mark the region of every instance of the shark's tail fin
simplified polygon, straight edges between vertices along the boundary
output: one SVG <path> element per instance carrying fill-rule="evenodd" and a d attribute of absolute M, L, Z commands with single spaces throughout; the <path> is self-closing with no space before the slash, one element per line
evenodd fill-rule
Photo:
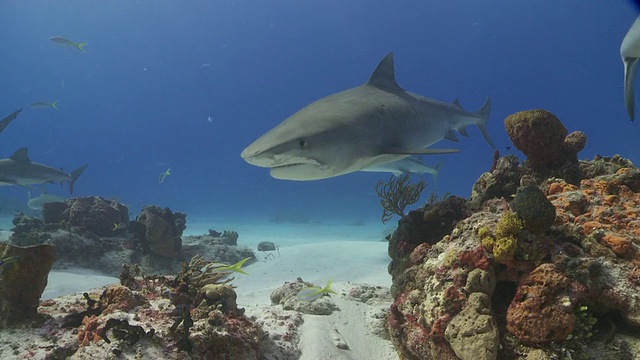
<path fill-rule="evenodd" d="M 489 117 L 491 108 L 491 101 L 489 96 L 484 104 L 475 114 L 482 119 L 476 124 L 485 138 L 492 148 L 496 148 L 487 131 L 487 121 Z"/>
<path fill-rule="evenodd" d="M 70 193 L 73 194 L 73 188 L 74 184 L 77 179 L 88 166 L 88 164 L 86 164 L 82 166 L 71 172 L 70 176 L 69 185 Z"/>

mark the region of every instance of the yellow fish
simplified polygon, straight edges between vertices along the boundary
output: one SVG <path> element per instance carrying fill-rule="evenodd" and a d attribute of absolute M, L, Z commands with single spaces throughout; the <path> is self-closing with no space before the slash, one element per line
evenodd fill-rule
<path fill-rule="evenodd" d="M 242 267 L 246 261 L 247 261 L 252 258 L 251 257 L 247 257 L 232 265 L 219 265 L 221 266 L 213 265 L 211 268 L 217 272 L 228 272 L 230 273 L 235 272 L 247 275 L 249 275 L 247 272 L 242 269 Z"/>
<path fill-rule="evenodd" d="M 170 166 L 166 171 L 161 174 L 160 173 L 159 179 L 159 183 L 163 183 L 168 175 L 172 175 L 171 174 L 170 172 L 171 168 Z"/>
<path fill-rule="evenodd" d="M 35 109 L 52 108 L 56 110 L 59 110 L 57 106 L 58 100 L 51 102 L 40 101 L 42 102 L 35 102 L 31 104 L 30 105 L 31 108 Z"/>
<path fill-rule="evenodd" d="M 297 293 L 296 298 L 301 301 L 306 301 L 310 302 L 322 297 L 326 294 L 338 294 L 331 289 L 332 279 L 330 279 L 327 285 L 323 288 L 317 287 L 318 286 L 307 287 L 302 289 Z"/>
<path fill-rule="evenodd" d="M 85 53 L 84 46 L 88 45 L 87 44 L 86 42 L 78 43 L 61 37 L 55 36 L 49 38 L 49 40 L 55 43 L 60 45 L 74 47 Z"/>

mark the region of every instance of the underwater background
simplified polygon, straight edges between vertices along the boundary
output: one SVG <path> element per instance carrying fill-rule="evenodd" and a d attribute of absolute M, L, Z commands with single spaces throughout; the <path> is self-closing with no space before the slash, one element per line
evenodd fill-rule
<path fill-rule="evenodd" d="M 628 120 L 623 101 L 623 69 L 619 54 L 620 42 L 638 14 L 630 1 L 375 1 L 367 0 L 335 1 L 40 1 L 11 0 L 0 2 L 0 30 L 2 37 L 0 113 L 4 116 L 19 108 L 25 109 L 0 136 L 0 158 L 9 157 L 17 148 L 28 147 L 31 160 L 70 171 L 85 163 L 91 164 L 76 183 L 74 196 L 96 195 L 119 198 L 134 215 L 148 203 L 187 213 L 187 227 L 191 218 L 206 218 L 212 225 L 226 221 L 266 221 L 282 215 L 304 213 L 310 222 L 380 224 L 381 209 L 373 185 L 389 173 L 357 173 L 319 181 L 297 182 L 272 179 L 266 170 L 243 162 L 239 153 L 252 141 L 301 108 L 322 97 L 364 83 L 382 57 L 393 51 L 398 84 L 409 91 L 449 103 L 458 98 L 466 110 L 475 112 L 490 95 L 493 105 L 487 130 L 502 155 L 516 153 L 502 127 L 505 116 L 524 109 L 544 108 L 554 113 L 570 131 L 581 130 L 588 135 L 588 145 L 579 157 L 619 154 L 640 163 L 639 125 Z M 474 127 L 469 138 L 461 137 L 459 144 L 444 140 L 435 147 L 459 148 L 461 153 L 423 158 L 428 165 L 443 164 L 436 188 L 429 174 L 421 205 L 432 190 L 467 197 L 475 180 L 492 166 L 493 151 Z M 19 187 L 0 187 L 1 211 L 8 216 L 26 208 L 27 190 Z M 53 35 L 87 43 L 86 53 L 48 41 Z M 59 110 L 28 108 L 32 102 L 58 100 Z M 46 185 L 47 193 L 69 196 L 67 186 Z M 172 173 L 160 184 L 158 176 L 170 167 Z"/>

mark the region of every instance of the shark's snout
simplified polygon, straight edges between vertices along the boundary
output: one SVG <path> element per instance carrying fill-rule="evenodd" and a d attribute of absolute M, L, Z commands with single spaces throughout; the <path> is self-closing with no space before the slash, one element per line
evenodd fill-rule
<path fill-rule="evenodd" d="M 246 148 L 246 149 L 242 151 L 241 156 L 246 162 L 252 165 L 262 167 L 271 167 L 273 162 L 273 158 L 265 154 L 262 150 L 252 149 L 251 146 Z"/>

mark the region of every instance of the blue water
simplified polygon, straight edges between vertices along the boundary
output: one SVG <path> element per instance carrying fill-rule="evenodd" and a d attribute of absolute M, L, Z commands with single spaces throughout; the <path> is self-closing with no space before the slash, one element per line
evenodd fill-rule
<path fill-rule="evenodd" d="M 250 166 L 240 158 L 240 152 L 256 138 L 310 102 L 334 92 L 363 84 L 384 54 L 394 51 L 397 81 L 404 89 L 443 101 L 459 99 L 465 108 L 475 112 L 489 95 L 493 105 L 488 130 L 502 154 L 516 153 L 504 131 L 503 119 L 513 112 L 540 107 L 554 112 L 570 131 L 582 130 L 590 137 L 581 158 L 619 153 L 640 164 L 640 124 L 628 121 L 623 102 L 623 69 L 619 54 L 620 43 L 637 14 L 632 4 L 624 1 L 502 1 L 422 0 L 392 1 L 353 0 L 301 1 L 162 1 L 50 1 L 8 0 L 0 3 L 0 31 L 2 35 L 0 117 L 24 107 L 23 113 L 0 135 L 0 157 L 8 157 L 18 148 L 27 146 L 32 160 L 69 171 L 85 163 L 91 164 L 76 184 L 76 195 L 116 196 L 136 214 L 144 204 L 154 204 L 199 217 L 211 217 L 212 224 L 229 219 L 264 221 L 274 214 L 304 212 L 311 221 L 377 223 L 381 212 L 373 185 L 388 174 L 357 173 L 314 182 L 294 182 L 271 179 L 266 169 Z M 493 152 L 476 128 L 458 143 L 444 141 L 437 146 L 461 148 L 461 153 L 425 158 L 431 166 L 443 161 L 437 192 L 467 196 L 479 175 L 490 168 Z M 0 187 L 2 203 L 23 207 L 27 197 L 25 188 Z M 50 36 L 60 36 L 87 44 L 85 53 L 50 42 Z M 60 110 L 28 108 L 29 103 L 57 99 Z M 66 195 L 67 186 L 47 185 L 47 192 Z M 170 166 L 172 174 L 160 185 L 157 177 Z"/>

